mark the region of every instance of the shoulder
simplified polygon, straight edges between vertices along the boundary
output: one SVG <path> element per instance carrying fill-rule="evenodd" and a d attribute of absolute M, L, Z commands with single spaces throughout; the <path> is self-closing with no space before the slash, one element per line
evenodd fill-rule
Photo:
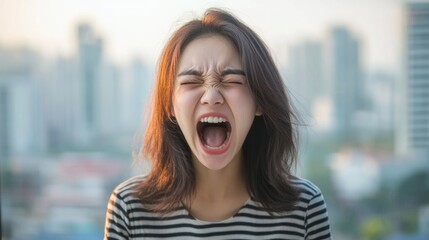
<path fill-rule="evenodd" d="M 133 212 L 135 208 L 141 207 L 140 202 L 136 194 L 135 186 L 144 180 L 144 176 L 134 176 L 124 181 L 117 186 L 112 192 L 109 199 L 108 206 L 108 212 L 118 219 L 126 219 L 129 214 Z"/>
<path fill-rule="evenodd" d="M 292 179 L 291 178 L 291 183 L 299 192 L 298 206 L 300 206 L 308 210 L 313 209 L 321 210 L 324 209 L 326 210 L 326 206 L 325 202 L 324 197 L 321 190 L 315 184 L 310 181 L 306 179 L 296 177 Z"/>
<path fill-rule="evenodd" d="M 293 186 L 298 189 L 298 190 L 301 194 L 301 198 L 304 194 L 304 196 L 307 196 L 307 198 L 313 198 L 322 194 L 321 190 L 313 183 L 310 181 L 306 179 L 297 177 L 295 177 L 291 179 L 290 182 L 292 185 Z"/>
<path fill-rule="evenodd" d="M 144 175 L 140 175 L 129 178 L 121 183 L 114 189 L 111 196 L 119 199 L 123 201 L 132 199 L 136 198 L 135 195 L 136 191 L 134 187 L 143 181 L 144 181 L 145 177 Z"/>
<path fill-rule="evenodd" d="M 121 183 L 113 190 L 109 199 L 107 209 L 106 216 L 105 235 L 105 239 L 128 239 L 128 235 L 130 230 L 130 223 L 132 219 L 130 214 L 134 214 L 136 207 L 140 206 L 138 199 L 135 194 L 134 186 L 143 181 L 144 177 L 142 176 L 136 176 L 128 179 Z"/>
<path fill-rule="evenodd" d="M 300 192 L 300 196 L 297 205 L 297 211 L 303 214 L 305 220 L 306 232 L 307 239 L 331 239 L 330 231 L 330 227 L 328 213 L 327 209 L 322 192 L 315 184 L 308 180 L 300 178 L 295 178 L 290 181 Z"/>

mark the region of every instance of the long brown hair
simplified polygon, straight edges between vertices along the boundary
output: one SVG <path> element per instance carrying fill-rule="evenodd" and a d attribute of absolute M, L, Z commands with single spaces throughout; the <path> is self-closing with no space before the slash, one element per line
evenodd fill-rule
<path fill-rule="evenodd" d="M 167 213 L 181 206 L 181 202 L 189 200 L 193 195 L 195 187 L 195 175 L 191 155 L 191 151 L 172 113 L 172 105 L 173 85 L 180 57 L 184 49 L 193 39 L 206 34 L 218 34 L 228 38 L 236 47 L 240 55 L 244 72 L 257 105 L 262 109 L 264 115 L 256 117 L 243 145 L 244 162 L 247 186 L 249 193 L 253 199 L 261 203 L 266 210 L 271 212 L 284 211 L 289 211 L 293 209 L 299 193 L 288 181 L 292 178 L 291 169 L 295 162 L 297 154 L 296 139 L 297 135 L 294 126 L 295 117 L 282 79 L 266 46 L 256 33 L 229 13 L 218 9 L 208 9 L 201 19 L 189 21 L 172 34 L 163 51 L 159 62 L 153 101 L 153 111 L 150 116 L 147 129 L 142 148 L 142 154 L 153 163 L 151 170 L 142 182 L 135 187 L 138 197 L 150 210 L 163 214 Z"/>

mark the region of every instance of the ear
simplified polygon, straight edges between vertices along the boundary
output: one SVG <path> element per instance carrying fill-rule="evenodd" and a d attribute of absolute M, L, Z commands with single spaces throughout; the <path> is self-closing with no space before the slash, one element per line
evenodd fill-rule
<path fill-rule="evenodd" d="M 263 113 L 262 109 L 259 107 L 257 107 L 255 114 L 255 116 L 261 116 Z"/>

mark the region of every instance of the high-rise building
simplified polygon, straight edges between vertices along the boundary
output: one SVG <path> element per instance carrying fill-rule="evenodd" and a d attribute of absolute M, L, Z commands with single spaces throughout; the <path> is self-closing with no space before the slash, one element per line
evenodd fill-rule
<path fill-rule="evenodd" d="M 9 124 L 6 113 L 8 112 L 8 94 L 6 86 L 7 85 L 0 81 L 0 160 L 3 158 L 7 158 L 8 154 L 9 154 L 8 131 L 8 126 Z M 1 164 L 5 162 L 4 161 L 1 161 L 0 165 Z"/>
<path fill-rule="evenodd" d="M 81 96 L 82 100 L 81 104 L 82 112 L 82 129 L 81 127 L 82 135 L 82 143 L 85 144 L 91 139 L 95 132 L 96 124 L 96 119 L 98 99 L 98 91 L 97 87 L 100 76 L 100 65 L 102 61 L 103 43 L 100 37 L 95 32 L 91 25 L 82 22 L 77 28 L 79 53 L 78 54 L 81 84 Z"/>
<path fill-rule="evenodd" d="M 60 150 L 75 146 L 80 138 L 80 131 L 83 125 L 83 116 L 82 105 L 83 100 L 81 96 L 82 88 L 79 80 L 78 71 L 78 67 L 75 59 L 64 57 L 58 57 L 52 67 L 52 71 L 51 78 L 46 83 L 46 96 L 47 100 L 45 104 L 47 111 L 47 119 L 49 142 L 50 150 Z"/>
<path fill-rule="evenodd" d="M 403 84 L 404 84 L 400 102 L 403 103 L 402 108 L 402 112 L 398 114 L 400 124 L 398 130 L 397 139 L 399 152 L 429 152 L 429 2 L 413 2 L 406 5 L 405 17 L 406 21 L 405 28 L 405 71 Z"/>
<path fill-rule="evenodd" d="M 0 50 L 0 112 L 1 110 L 0 119 L 0 136 L 1 150 L 12 155 L 26 155 L 44 151 L 46 147 L 46 139 L 44 119 L 44 109 L 43 109 L 41 84 L 43 81 L 42 74 L 36 71 L 38 65 L 41 62 L 37 53 L 28 49 L 23 48 L 21 49 L 10 49 Z"/>
<path fill-rule="evenodd" d="M 373 134 L 379 135 L 382 134 L 386 134 L 390 135 L 393 134 L 394 128 L 394 85 L 395 77 L 390 73 L 379 70 L 375 71 L 367 72 L 365 79 L 366 83 L 366 87 L 365 92 L 367 95 L 369 102 L 369 113 L 366 119 L 365 123 L 368 129 L 372 129 Z"/>
<path fill-rule="evenodd" d="M 121 90 L 120 71 L 118 67 L 111 63 L 104 61 L 100 67 L 100 77 L 97 82 L 97 95 L 96 102 L 95 117 L 96 127 L 94 127 L 96 134 L 104 138 L 109 136 L 113 139 L 118 133 L 121 129 L 119 129 L 120 117 L 120 106 Z"/>
<path fill-rule="evenodd" d="M 326 88 L 327 88 L 326 84 L 323 84 L 323 68 L 322 64 L 323 60 L 322 51 L 322 44 L 316 41 L 305 41 L 294 46 L 290 49 L 289 58 L 290 62 L 289 77 L 293 83 L 297 92 L 301 95 L 306 107 L 311 108 L 311 106 L 317 97 L 327 93 Z"/>
<path fill-rule="evenodd" d="M 145 105 L 149 99 L 149 95 L 151 91 L 153 81 L 152 80 L 150 75 L 149 70 L 143 60 L 137 58 L 132 61 L 130 68 L 131 75 L 130 84 L 129 94 L 131 95 L 130 100 L 130 107 L 131 113 L 126 117 L 130 118 L 129 121 L 133 131 L 134 131 L 141 126 L 143 113 Z"/>
<path fill-rule="evenodd" d="M 334 124 L 336 132 L 340 135 L 345 137 L 349 137 L 356 133 L 357 125 L 355 116 L 356 112 L 363 107 L 363 82 L 361 76 L 361 66 L 360 45 L 358 39 L 345 27 L 340 26 L 338 27 L 334 27 L 330 33 L 327 52 L 328 58 L 328 77 L 332 79 L 333 84 L 334 114 Z"/>

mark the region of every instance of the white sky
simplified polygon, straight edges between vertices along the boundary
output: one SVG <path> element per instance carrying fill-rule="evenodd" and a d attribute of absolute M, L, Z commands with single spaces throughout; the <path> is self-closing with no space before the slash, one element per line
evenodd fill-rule
<path fill-rule="evenodd" d="M 76 48 L 75 25 L 80 21 L 90 21 L 98 33 L 104 38 L 106 57 L 115 62 L 125 63 L 133 57 L 139 56 L 151 63 L 155 62 L 169 34 L 182 22 L 200 15 L 207 7 L 222 7 L 229 10 L 251 27 L 265 40 L 277 60 L 282 61 L 286 58 L 286 50 L 288 46 L 308 38 L 321 39 L 332 25 L 346 24 L 362 42 L 363 52 L 363 62 L 366 67 L 394 70 L 400 66 L 401 57 L 403 23 L 402 16 L 402 0 L 253 0 L 218 1 L 198 0 L 154 0 L 150 1 L 134 0 L 0 0 L 0 46 L 11 47 L 26 45 L 37 49 L 47 56 L 70 55 L 74 53 Z"/>

